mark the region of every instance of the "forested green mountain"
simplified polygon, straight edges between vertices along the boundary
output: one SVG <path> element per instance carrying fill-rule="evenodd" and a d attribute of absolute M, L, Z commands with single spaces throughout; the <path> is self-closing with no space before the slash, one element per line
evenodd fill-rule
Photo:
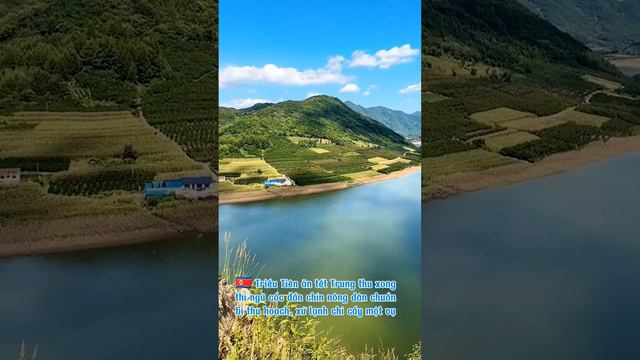
<path fill-rule="evenodd" d="M 569 33 L 579 40 L 593 47 L 606 47 L 616 51 L 633 50 L 629 45 L 640 38 L 640 1 L 636 0 L 519 0 L 524 4 L 541 16 L 562 30 Z M 635 50 L 640 52 L 640 48 Z"/>
<path fill-rule="evenodd" d="M 216 1 L 157 0 L 8 0 L 0 2 L 0 114 L 31 110 L 48 111 L 99 111 L 121 109 L 142 110 L 149 122 L 179 143 L 195 158 L 205 161 L 214 160 L 215 149 L 217 69 L 215 41 L 216 35 Z"/>
<path fill-rule="evenodd" d="M 355 111 L 363 115 L 378 121 L 384 124 L 391 129 L 407 138 L 419 138 L 421 135 L 421 113 L 417 112 L 410 114 L 400 111 L 391 109 L 381 106 L 371 107 L 367 108 L 356 104 L 347 100 L 344 105 L 346 105 Z"/>
<path fill-rule="evenodd" d="M 368 143 L 383 147 L 389 147 L 400 148 L 406 145 L 405 139 L 384 125 L 354 111 L 337 98 L 326 96 L 316 96 L 300 101 L 286 101 L 275 104 L 261 104 L 248 109 L 239 110 L 228 108 L 220 108 L 220 150 L 222 156 L 242 155 L 259 155 L 261 150 L 270 148 L 275 138 L 290 137 L 294 136 L 308 138 L 328 139 L 332 142 L 339 145 L 347 145 L 357 142 Z"/>
<path fill-rule="evenodd" d="M 493 66 L 499 66 L 530 73 L 535 62 L 553 63 L 574 67 L 584 67 L 612 73 L 618 72 L 613 67 L 574 38 L 558 29 L 543 19 L 537 16 L 524 6 L 513 0 L 432 0 L 423 2 L 423 28 L 427 54 L 435 56 L 450 55 L 458 59 L 475 62 L 481 62 Z"/>
<path fill-rule="evenodd" d="M 632 134 L 640 123 L 637 102 L 632 99 L 640 93 L 639 83 L 621 73 L 602 56 L 539 16 L 516 0 L 423 0 L 423 38 L 426 44 L 423 48 L 423 76 L 428 84 L 423 89 L 423 100 L 426 104 L 422 153 L 425 158 L 426 177 L 462 172 L 472 172 L 513 163 L 514 159 L 534 162 L 554 153 L 576 150 L 594 140 Z"/>

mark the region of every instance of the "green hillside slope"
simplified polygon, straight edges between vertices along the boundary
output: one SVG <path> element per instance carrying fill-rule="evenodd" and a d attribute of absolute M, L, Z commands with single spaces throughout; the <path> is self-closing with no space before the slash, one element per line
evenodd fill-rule
<path fill-rule="evenodd" d="M 301 101 L 287 101 L 275 104 L 261 104 L 248 109 L 238 110 L 223 108 L 220 113 L 220 138 L 222 155 L 236 155 L 240 154 L 257 156 L 261 151 L 272 147 L 274 137 L 288 137 L 292 136 L 327 139 L 338 145 L 346 145 L 358 142 L 369 143 L 385 147 L 401 148 L 406 145 L 404 138 L 379 122 L 366 117 L 354 111 L 338 99 L 327 96 L 317 96 Z"/>
<path fill-rule="evenodd" d="M 423 37 L 426 41 L 423 60 L 423 77 L 427 79 L 422 100 L 427 103 L 423 131 L 423 154 L 427 159 L 423 167 L 429 176 L 474 171 L 512 163 L 518 160 L 536 161 L 553 153 L 577 149 L 594 140 L 630 134 L 640 122 L 631 97 L 639 94 L 638 85 L 633 79 L 624 76 L 601 56 L 514 0 L 423 0 Z"/>
<path fill-rule="evenodd" d="M 259 104 L 247 109 L 238 110 L 229 108 L 220 108 L 220 174 L 227 178 L 220 185 L 220 192 L 244 192 L 261 190 L 266 179 L 275 177 L 286 176 L 300 186 L 351 181 L 380 176 L 416 165 L 420 159 L 419 151 L 398 134 L 381 123 L 355 112 L 337 98 L 326 96 L 315 96 L 302 101 L 287 101 L 275 104 Z"/>
<path fill-rule="evenodd" d="M 83 111 L 138 110 L 141 104 L 150 123 L 180 144 L 193 157 L 203 161 L 211 161 L 215 158 L 214 135 L 216 126 L 217 89 L 215 35 L 216 29 L 214 21 L 217 12 L 215 2 L 208 1 L 158 0 L 102 0 L 30 1 L 5 1 L 0 6 L 0 113 L 8 114 L 18 111 Z"/>

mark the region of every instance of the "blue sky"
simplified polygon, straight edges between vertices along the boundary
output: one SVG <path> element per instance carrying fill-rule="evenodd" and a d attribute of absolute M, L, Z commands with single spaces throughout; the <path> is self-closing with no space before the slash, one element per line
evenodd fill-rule
<path fill-rule="evenodd" d="M 276 102 L 286 100 L 302 100 L 313 94 L 330 95 L 368 107 L 380 105 L 410 113 L 420 110 L 420 90 L 421 76 L 420 65 L 421 25 L 419 0 L 329 0 L 319 1 L 297 0 L 219 0 L 220 105 L 245 108 L 257 102 Z"/>

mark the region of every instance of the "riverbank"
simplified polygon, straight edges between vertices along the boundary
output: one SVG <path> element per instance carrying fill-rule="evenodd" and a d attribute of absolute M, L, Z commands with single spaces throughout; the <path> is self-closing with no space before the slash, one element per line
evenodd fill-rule
<path fill-rule="evenodd" d="M 237 192 L 221 192 L 219 196 L 219 204 L 229 204 L 246 203 L 262 201 L 288 197 L 308 195 L 347 189 L 356 186 L 383 181 L 389 180 L 408 175 L 420 171 L 421 166 L 413 166 L 399 171 L 384 175 L 369 178 L 343 182 L 313 185 L 303 186 L 297 186 L 275 189 L 263 189 L 255 191 Z"/>
<path fill-rule="evenodd" d="M 640 151 L 640 135 L 628 137 L 618 138 L 612 138 L 607 141 L 595 141 L 578 150 L 552 155 L 534 163 L 520 162 L 513 164 L 476 172 L 460 173 L 431 178 L 425 174 L 426 184 L 423 190 L 423 201 L 449 198 L 460 194 L 488 189 L 499 186 L 503 186 L 543 177 L 579 168 L 625 154 Z"/>
<path fill-rule="evenodd" d="M 195 202 L 188 204 L 181 204 L 152 212 L 144 210 L 104 215 L 86 215 L 58 218 L 40 218 L 29 220 L 5 220 L 2 224 L 2 236 L 0 236 L 0 258 L 44 254 L 130 245 L 156 241 L 187 232 L 207 233 L 217 231 L 217 208 L 213 202 Z"/>
<path fill-rule="evenodd" d="M 634 76 L 640 73 L 640 56 L 629 55 L 619 54 L 615 54 L 606 57 L 606 59 L 618 68 L 623 73 L 628 76 Z"/>

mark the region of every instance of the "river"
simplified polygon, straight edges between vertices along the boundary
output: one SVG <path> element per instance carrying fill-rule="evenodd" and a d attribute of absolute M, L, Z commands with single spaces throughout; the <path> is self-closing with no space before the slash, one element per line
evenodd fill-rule
<path fill-rule="evenodd" d="M 509 186 L 464 195 L 427 204 L 423 211 L 423 233 L 425 237 L 423 274 L 425 311 L 424 335 L 426 340 L 423 346 L 426 359 L 518 359 L 522 360 L 557 359 L 640 359 L 640 286 L 640 238 L 638 234 L 640 207 L 640 154 L 630 154 L 612 160 L 558 175 Z"/>
<path fill-rule="evenodd" d="M 263 278 L 313 279 L 318 277 L 354 280 L 365 277 L 374 280 L 398 280 L 398 314 L 397 318 L 322 318 L 321 325 L 324 329 L 333 328 L 332 334 L 340 337 L 353 352 L 362 350 L 365 344 L 377 346 L 382 341 L 386 346 L 395 348 L 398 353 L 405 353 L 420 340 L 420 251 L 421 244 L 420 225 L 420 172 L 409 175 L 391 180 L 359 186 L 342 191 L 248 204 L 224 205 L 220 207 L 220 248 L 219 267 L 223 265 L 223 237 L 225 231 L 230 233 L 235 243 L 247 239 L 248 248 L 255 254 L 261 272 L 257 275 Z"/>
<path fill-rule="evenodd" d="M 139 245 L 43 256 L 21 257 L 0 260 L 0 359 L 17 359 L 21 341 L 26 341 L 30 348 L 38 346 L 38 360 L 71 359 L 115 360 L 123 359 L 214 359 L 216 353 L 215 342 L 217 323 L 216 243 L 214 235 L 185 234 L 165 241 Z"/>

